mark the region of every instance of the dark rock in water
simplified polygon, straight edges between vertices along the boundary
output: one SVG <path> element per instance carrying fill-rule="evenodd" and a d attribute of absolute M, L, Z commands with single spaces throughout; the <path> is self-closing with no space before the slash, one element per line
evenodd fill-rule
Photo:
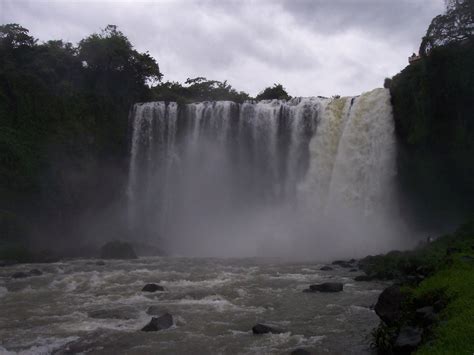
<path fill-rule="evenodd" d="M 310 355 L 312 354 L 308 351 L 304 349 L 296 349 L 291 352 L 291 355 Z"/>
<path fill-rule="evenodd" d="M 333 269 L 332 267 L 328 266 L 324 266 L 320 268 L 320 270 L 325 271 L 332 271 Z"/>
<path fill-rule="evenodd" d="M 43 274 L 43 272 L 38 269 L 33 269 L 28 272 L 31 276 L 39 276 Z"/>
<path fill-rule="evenodd" d="M 346 268 L 350 268 L 352 267 L 351 263 L 346 261 L 341 260 L 337 260 L 333 262 L 332 261 L 332 265 L 336 265 Z"/>
<path fill-rule="evenodd" d="M 18 263 L 16 260 L 0 260 L 0 267 L 3 267 L 10 266 L 14 265 Z"/>
<path fill-rule="evenodd" d="M 359 275 L 354 278 L 355 281 L 372 281 L 373 279 L 373 277 L 368 275 Z"/>
<path fill-rule="evenodd" d="M 349 263 L 353 263 L 351 264 L 356 263 L 356 259 L 351 259 L 350 258 Z"/>
<path fill-rule="evenodd" d="M 101 260 L 98 261 L 94 264 L 100 266 L 105 266 L 105 262 Z"/>
<path fill-rule="evenodd" d="M 389 326 L 396 324 L 402 317 L 402 304 L 406 297 L 401 291 L 399 285 L 394 285 L 385 289 L 380 295 L 376 304 L 374 308 L 377 315 Z"/>
<path fill-rule="evenodd" d="M 125 320 L 134 319 L 138 318 L 138 314 L 136 310 L 132 307 L 123 306 L 125 307 L 121 307 L 109 309 L 102 309 L 89 312 L 88 313 L 89 318 L 103 319 L 116 319 Z"/>
<path fill-rule="evenodd" d="M 161 291 L 165 291 L 164 287 L 161 286 L 153 283 L 149 283 L 151 284 L 147 284 L 142 288 L 142 292 L 152 292 Z"/>
<path fill-rule="evenodd" d="M 276 334 L 283 333 L 285 332 L 281 329 L 276 328 L 271 326 L 259 323 L 260 324 L 255 325 L 252 329 L 253 334 L 264 334 L 271 333 Z"/>
<path fill-rule="evenodd" d="M 421 342 L 422 338 L 423 330 L 419 328 L 407 326 L 403 326 L 400 331 L 397 337 L 394 345 L 394 349 L 398 352 L 408 353 L 416 349 Z"/>
<path fill-rule="evenodd" d="M 169 312 L 161 306 L 149 306 L 146 312 L 149 315 L 155 315 L 153 316 L 164 314 Z"/>
<path fill-rule="evenodd" d="M 452 247 L 446 249 L 446 255 L 451 255 L 456 253 L 460 253 L 461 251 L 461 249 Z"/>
<path fill-rule="evenodd" d="M 17 279 L 22 278 L 26 278 L 30 276 L 30 274 L 29 273 L 21 272 L 16 272 L 10 277 Z"/>
<path fill-rule="evenodd" d="M 357 272 L 358 270 L 354 268 L 352 269 L 350 269 L 349 272 Z"/>
<path fill-rule="evenodd" d="M 152 317 L 151 321 L 144 327 L 143 326 L 142 331 L 158 331 L 170 328 L 173 324 L 173 318 L 171 314 L 167 313 L 159 317 Z"/>
<path fill-rule="evenodd" d="M 326 283 L 311 285 L 309 287 L 310 292 L 339 292 L 343 291 L 343 285 L 342 283 L 334 282 L 330 282 Z"/>
<path fill-rule="evenodd" d="M 114 242 L 109 242 L 102 246 L 100 252 L 100 257 L 103 259 L 136 259 L 137 257 L 130 243 L 118 241 L 112 241 Z"/>

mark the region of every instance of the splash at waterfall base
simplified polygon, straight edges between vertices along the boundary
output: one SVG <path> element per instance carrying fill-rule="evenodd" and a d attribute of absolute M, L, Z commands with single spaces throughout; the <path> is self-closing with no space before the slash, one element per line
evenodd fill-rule
<path fill-rule="evenodd" d="M 289 101 L 272 100 L 239 104 L 227 101 L 206 102 L 183 105 L 161 102 L 136 104 L 131 113 L 131 149 L 128 192 L 128 224 L 134 238 L 150 243 L 158 243 L 171 255 L 206 256 L 273 256 L 324 260 L 341 257 L 358 257 L 372 253 L 406 246 L 398 213 L 394 182 L 396 148 L 389 90 L 377 89 L 359 96 L 329 99 L 320 97 L 296 98 Z"/>

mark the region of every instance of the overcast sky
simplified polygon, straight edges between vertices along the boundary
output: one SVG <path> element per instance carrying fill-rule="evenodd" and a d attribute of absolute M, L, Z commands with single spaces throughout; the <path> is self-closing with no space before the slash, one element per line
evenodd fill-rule
<path fill-rule="evenodd" d="M 148 51 L 157 59 L 165 80 L 182 81 L 189 77 L 204 76 L 210 79 L 227 80 L 237 89 L 246 91 L 253 95 L 274 83 L 282 83 L 293 96 L 333 95 L 353 95 L 382 86 L 384 78 L 395 74 L 407 65 L 407 57 L 418 49 L 420 41 L 433 17 L 443 12 L 443 0 L 351 0 L 213 1 L 184 0 L 180 1 L 114 1 L 110 0 L 96 1 L 74 0 L 51 1 L 41 0 L 0 0 L 0 23 L 18 23 L 29 29 L 31 34 L 40 40 L 61 39 L 75 43 L 109 24 L 116 24 L 139 51 Z"/>

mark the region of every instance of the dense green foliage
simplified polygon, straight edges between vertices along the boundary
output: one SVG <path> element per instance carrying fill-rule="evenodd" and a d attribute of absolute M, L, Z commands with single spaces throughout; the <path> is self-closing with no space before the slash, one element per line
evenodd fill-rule
<path fill-rule="evenodd" d="M 274 86 L 265 88 L 263 91 L 256 96 L 256 100 L 270 100 L 274 99 L 283 100 L 287 100 L 291 99 L 291 97 L 287 92 L 284 87 L 280 84 L 274 84 Z"/>
<path fill-rule="evenodd" d="M 29 236 L 41 244 L 40 236 L 49 237 L 53 240 L 65 240 L 76 237 L 84 238 L 97 224 L 101 224 L 100 232 L 116 237 L 124 237 L 125 226 L 107 224 L 103 215 L 117 214 L 123 198 L 127 174 L 129 125 L 128 112 L 135 102 L 154 100 L 175 101 L 182 103 L 210 100 L 227 100 L 242 102 L 251 98 L 247 93 L 237 91 L 225 81 L 208 80 L 201 77 L 187 80 L 183 85 L 176 82 L 160 82 L 163 76 L 156 61 L 149 54 L 136 51 L 126 36 L 113 25 L 107 26 L 102 32 L 92 34 L 75 45 L 58 40 L 40 43 L 30 35 L 28 30 L 16 24 L 0 25 L 0 248 Z M 115 215 L 114 220 L 124 220 L 122 216 Z"/>
<path fill-rule="evenodd" d="M 202 77 L 198 77 L 193 79 L 187 79 L 184 86 L 177 82 L 164 82 L 152 88 L 153 99 L 157 101 L 166 101 L 182 103 L 187 103 L 203 101 L 209 101 L 226 100 L 240 103 L 251 98 L 246 92 L 238 92 L 230 85 L 226 81 L 222 82 L 214 80 L 208 80 Z"/>
<path fill-rule="evenodd" d="M 48 234 L 68 233 L 74 226 L 72 221 L 86 211 L 109 206 L 117 196 L 126 175 L 127 143 L 127 118 L 130 107 L 134 102 L 147 99 L 149 94 L 148 82 L 156 82 L 162 75 L 155 60 L 145 53 L 135 51 L 127 38 L 114 26 L 109 26 L 99 34 L 94 34 L 82 40 L 77 47 L 61 41 L 50 41 L 40 44 L 29 34 L 27 29 L 15 24 L 0 26 L 0 220 L 2 225 L 0 240 L 18 239 L 20 234 L 41 233 L 36 227 L 41 224 L 48 226 Z"/>
<path fill-rule="evenodd" d="M 447 6 L 446 13 L 436 16 L 432 21 L 428 29 L 426 34 L 423 38 L 420 47 L 420 54 L 426 56 L 436 47 L 446 46 L 447 44 L 465 41 L 474 36 L 474 1 L 470 0 L 447 0 Z"/>
<path fill-rule="evenodd" d="M 399 141 L 398 156 L 398 174 L 401 190 L 405 199 L 403 212 L 406 217 L 416 216 L 416 222 L 432 227 L 442 227 L 446 224 L 456 222 L 474 209 L 474 50 L 474 39 L 460 43 L 453 43 L 443 47 L 434 48 L 428 56 L 407 67 L 392 79 L 390 85 L 397 136 Z"/>
<path fill-rule="evenodd" d="M 472 285 L 474 281 L 474 218 L 464 224 L 454 233 L 446 235 L 413 251 L 391 253 L 363 259 L 362 264 L 367 273 L 388 278 L 394 276 L 403 283 L 403 289 L 406 295 L 403 307 L 403 313 L 399 324 L 393 327 L 382 325 L 373 332 L 375 342 L 388 353 L 393 343 L 393 336 L 400 327 L 407 324 L 413 325 L 420 321 L 416 315 L 416 309 L 425 306 L 442 301 L 441 310 L 433 327 L 426 328 L 422 345 L 416 352 L 420 354 L 471 354 L 474 350 L 474 324 L 472 320 L 474 316 L 474 289 Z M 409 277 L 416 273 L 421 273 L 424 278 L 421 282 L 415 282 Z"/>

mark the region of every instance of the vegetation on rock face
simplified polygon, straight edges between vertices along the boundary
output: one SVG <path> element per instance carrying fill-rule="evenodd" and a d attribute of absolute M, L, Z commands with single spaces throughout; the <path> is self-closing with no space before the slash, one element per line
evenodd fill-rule
<path fill-rule="evenodd" d="M 16 24 L 0 25 L 0 210 L 1 240 L 16 239 L 36 233 L 56 237 L 75 233 L 81 215 L 88 211 L 106 209 L 116 200 L 126 175 L 127 145 L 127 119 L 129 108 L 134 102 L 149 98 L 148 82 L 159 80 L 162 75 L 155 60 L 146 53 L 138 53 L 123 34 L 114 26 L 109 26 L 99 34 L 94 34 L 81 41 L 77 47 L 59 40 L 39 44 L 29 34 L 28 30 Z M 38 231 L 39 224 L 48 227 Z"/>
<path fill-rule="evenodd" d="M 415 223 L 424 227 L 441 228 L 460 221 L 474 208 L 474 133 L 474 54 L 474 44 L 472 14 L 472 1 L 453 1 L 446 14 L 435 18 L 424 40 L 436 38 L 435 44 L 430 47 L 429 54 L 406 68 L 386 83 L 391 93 L 398 145 L 398 179 L 402 194 L 402 204 L 406 207 L 400 212 L 407 218 L 413 218 Z M 435 31 L 439 18 L 456 16 L 466 22 L 456 24 L 457 28 L 463 33 L 462 41 L 452 40 L 452 34 L 443 30 Z M 466 12 L 464 17 L 453 13 Z M 470 28 L 470 34 L 464 30 Z"/>

